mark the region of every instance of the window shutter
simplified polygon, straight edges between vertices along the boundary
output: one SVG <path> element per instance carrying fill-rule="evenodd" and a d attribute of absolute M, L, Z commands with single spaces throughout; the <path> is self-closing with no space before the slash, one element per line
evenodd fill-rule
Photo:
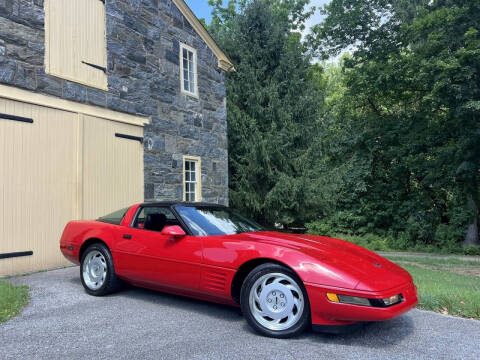
<path fill-rule="evenodd" d="M 107 63 L 106 59 L 105 18 L 105 6 L 100 0 L 81 0 L 80 3 L 85 3 L 81 10 L 82 18 L 80 29 L 82 36 L 79 36 L 80 40 L 81 58 L 82 65 L 81 66 L 82 72 L 86 82 L 97 87 L 107 87 L 105 70 L 101 70 L 100 68 L 106 69 Z"/>
<path fill-rule="evenodd" d="M 100 0 L 47 0 L 45 4 L 46 16 L 45 23 L 46 29 L 46 69 L 47 73 L 69 80 L 102 89 L 107 90 L 105 22 L 105 4 Z"/>

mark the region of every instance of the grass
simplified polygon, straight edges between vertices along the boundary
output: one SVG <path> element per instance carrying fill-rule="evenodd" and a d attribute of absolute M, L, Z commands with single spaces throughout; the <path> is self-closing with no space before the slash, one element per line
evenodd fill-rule
<path fill-rule="evenodd" d="M 419 302 L 418 307 L 422 309 L 429 310 L 451 315 L 480 320 L 480 262 L 464 261 L 452 258 L 444 259 L 419 258 L 407 257 L 387 257 L 392 261 L 397 263 L 410 272 L 418 288 Z M 478 275 L 464 274 L 465 269 Z"/>
<path fill-rule="evenodd" d="M 11 284 L 4 282 L 0 281 L 0 324 L 6 321 L 19 314 L 22 308 L 27 304 L 29 299 L 28 288 L 27 286 L 15 286 Z"/>

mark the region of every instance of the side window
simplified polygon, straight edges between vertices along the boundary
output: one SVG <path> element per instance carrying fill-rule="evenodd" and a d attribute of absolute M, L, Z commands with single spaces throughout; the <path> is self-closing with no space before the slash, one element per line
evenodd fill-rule
<path fill-rule="evenodd" d="M 179 225 L 179 222 L 169 208 L 165 207 L 143 207 L 134 222 L 134 227 L 140 229 L 152 231 L 156 231 L 161 232 L 165 226 L 170 225 Z"/>
<path fill-rule="evenodd" d="M 197 52 L 195 49 L 188 46 L 184 44 L 180 44 L 180 67 L 181 89 L 184 94 L 195 97 L 198 97 L 197 70 Z"/>
<path fill-rule="evenodd" d="M 188 156 L 184 156 L 184 174 L 183 178 L 184 182 L 184 193 L 183 200 L 187 202 L 200 202 L 202 198 L 201 193 L 201 159 L 198 157 Z"/>
<path fill-rule="evenodd" d="M 116 225 L 120 225 L 129 208 L 125 208 L 117 211 L 113 213 L 103 216 L 97 219 L 97 221 L 114 224 Z"/>

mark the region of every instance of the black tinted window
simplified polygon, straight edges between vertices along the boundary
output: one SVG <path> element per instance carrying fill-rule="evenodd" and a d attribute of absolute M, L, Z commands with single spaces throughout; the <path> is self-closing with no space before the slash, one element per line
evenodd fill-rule
<path fill-rule="evenodd" d="M 149 206 L 141 209 L 136 219 L 135 220 L 134 227 L 142 229 L 146 228 L 145 227 L 145 221 L 147 216 L 152 214 L 161 214 L 165 215 L 166 219 L 166 225 L 179 225 L 178 221 L 170 209 L 166 207 L 161 207 Z"/>
<path fill-rule="evenodd" d="M 98 221 L 114 224 L 119 225 L 123 219 L 129 208 L 124 208 L 126 209 L 119 210 L 115 212 L 105 216 L 99 218 Z"/>

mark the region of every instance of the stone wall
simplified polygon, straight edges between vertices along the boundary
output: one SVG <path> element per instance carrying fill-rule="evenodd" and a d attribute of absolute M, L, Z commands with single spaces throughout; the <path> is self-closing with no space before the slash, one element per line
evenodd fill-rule
<path fill-rule="evenodd" d="M 44 71 L 44 19 L 43 0 L 0 0 L 0 83 L 6 84 L 66 99 L 151 118 L 151 124 L 145 127 L 144 135 L 145 139 L 145 200 L 181 200 L 183 196 L 182 179 L 182 155 L 194 155 L 202 157 L 202 193 L 204 201 L 228 204 L 228 184 L 225 87 L 225 74 L 217 67 L 217 59 L 205 43 L 196 33 L 171 0 L 106 0 L 108 79 L 108 92 L 88 87 L 48 75 Z M 199 100 L 180 94 L 179 41 L 198 49 L 198 72 Z"/>

